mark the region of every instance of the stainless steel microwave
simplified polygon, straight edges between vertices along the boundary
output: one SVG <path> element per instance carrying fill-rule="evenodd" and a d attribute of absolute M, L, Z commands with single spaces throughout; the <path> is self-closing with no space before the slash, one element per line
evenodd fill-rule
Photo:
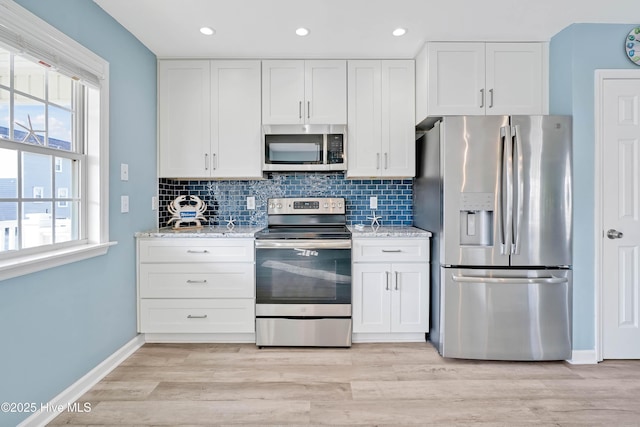
<path fill-rule="evenodd" d="M 346 146 L 347 131 L 345 125 L 264 125 L 263 130 L 263 171 L 343 171 L 347 169 Z"/>

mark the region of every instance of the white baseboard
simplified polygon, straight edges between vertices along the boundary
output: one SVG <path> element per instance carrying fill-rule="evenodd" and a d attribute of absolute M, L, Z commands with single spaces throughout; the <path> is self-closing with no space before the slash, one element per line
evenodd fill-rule
<path fill-rule="evenodd" d="M 140 334 L 134 338 L 123 346 L 77 381 L 52 399 L 46 406 L 52 410 L 41 411 L 36 412 L 18 425 L 18 427 L 45 426 L 63 411 L 56 411 L 55 408 L 61 408 L 65 409 L 71 405 L 113 370 L 117 367 L 127 358 L 145 344 L 144 335 Z"/>
<path fill-rule="evenodd" d="M 596 353 L 595 349 L 593 350 L 572 350 L 572 358 L 569 360 L 566 361 L 571 364 L 597 364 L 598 362 Z"/>

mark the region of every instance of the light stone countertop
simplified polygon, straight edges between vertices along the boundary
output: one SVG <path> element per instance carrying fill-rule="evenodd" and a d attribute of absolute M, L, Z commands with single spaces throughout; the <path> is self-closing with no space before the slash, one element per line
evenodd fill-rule
<path fill-rule="evenodd" d="M 177 230 L 170 227 L 159 228 L 135 233 L 135 237 L 142 238 L 180 238 L 184 237 L 209 238 L 253 238 L 255 233 L 265 227 L 261 226 L 237 226 L 230 230 L 225 226 L 216 226 L 212 227 L 204 226 L 202 228 L 180 229 Z"/>
<path fill-rule="evenodd" d="M 365 225 L 363 230 L 357 230 L 354 225 L 349 225 L 348 228 L 352 233 L 352 238 L 385 237 L 397 237 L 401 238 L 422 237 L 431 237 L 431 232 L 411 226 L 381 226 L 373 229 L 370 225 Z"/>

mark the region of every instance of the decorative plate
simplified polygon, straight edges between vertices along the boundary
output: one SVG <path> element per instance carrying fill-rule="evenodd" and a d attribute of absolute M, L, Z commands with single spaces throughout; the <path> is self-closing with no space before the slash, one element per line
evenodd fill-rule
<path fill-rule="evenodd" d="M 631 30 L 625 40 L 625 45 L 627 56 L 629 59 L 637 65 L 640 65 L 640 26 Z"/>

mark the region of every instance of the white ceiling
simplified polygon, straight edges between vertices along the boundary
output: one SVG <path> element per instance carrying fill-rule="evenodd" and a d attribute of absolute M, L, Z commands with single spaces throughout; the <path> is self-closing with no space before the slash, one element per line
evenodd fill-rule
<path fill-rule="evenodd" d="M 425 41 L 545 41 L 572 23 L 614 23 L 640 25 L 640 9 L 636 0 L 341 0 L 93 0 L 159 57 L 286 58 L 413 58 Z M 216 35 L 207 37 L 198 33 L 201 26 L 210 26 L 216 30 Z M 404 27 L 409 32 L 403 37 L 393 37 L 390 32 L 397 27 Z M 311 31 L 307 37 L 296 36 L 294 30 L 302 25 Z"/>

